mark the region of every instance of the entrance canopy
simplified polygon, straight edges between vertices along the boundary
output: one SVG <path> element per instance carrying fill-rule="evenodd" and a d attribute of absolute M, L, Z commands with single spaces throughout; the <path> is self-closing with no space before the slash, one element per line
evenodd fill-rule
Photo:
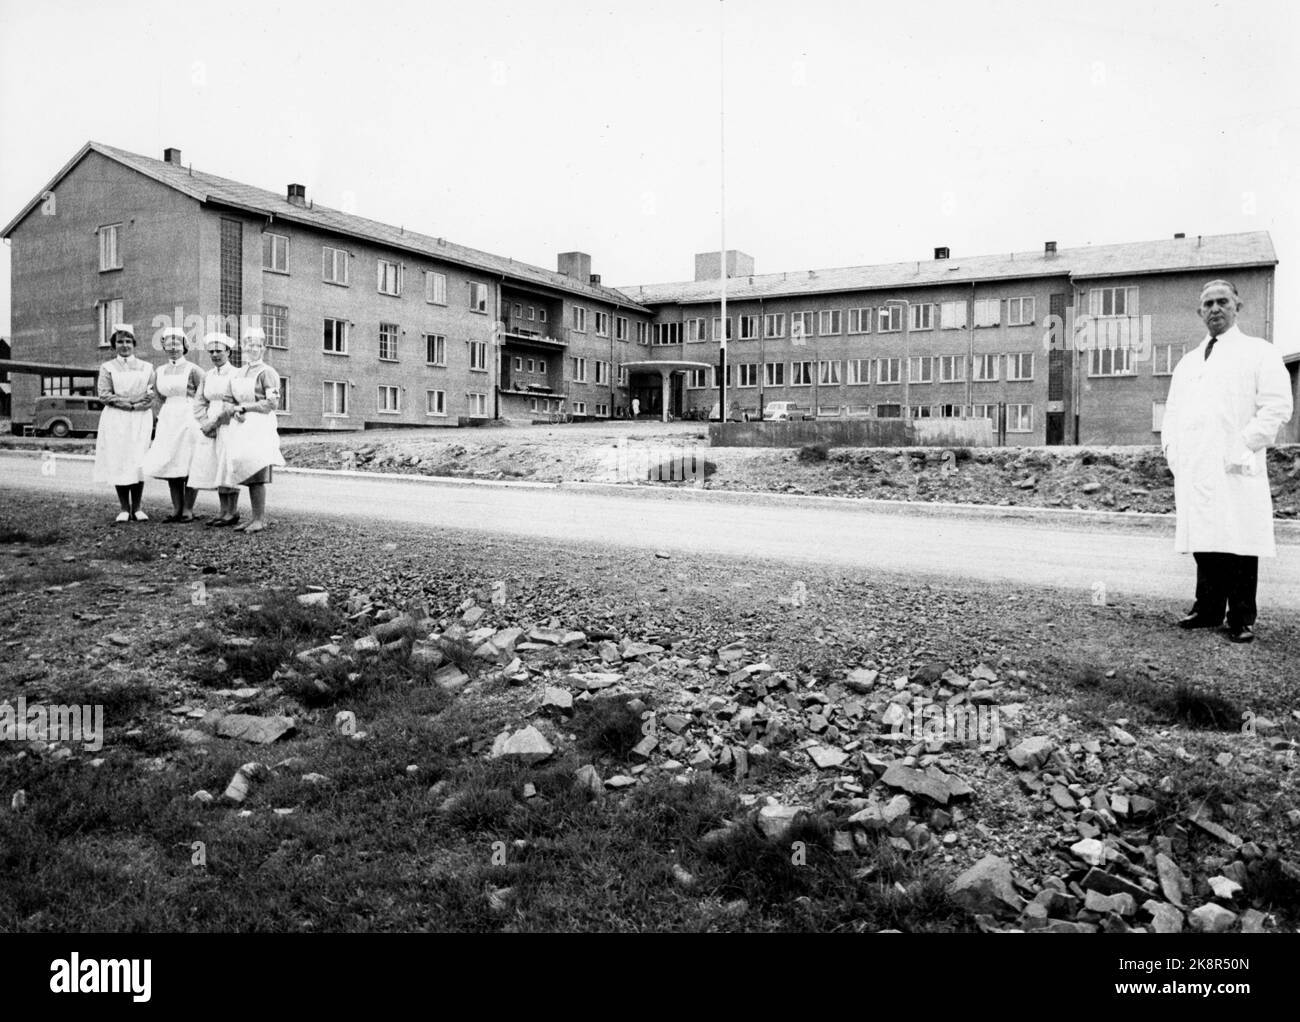
<path fill-rule="evenodd" d="M 668 422 L 669 413 L 671 378 L 674 373 L 710 369 L 714 367 L 710 364 L 696 361 L 663 359 L 625 362 L 621 366 L 629 373 L 642 373 L 657 372 L 661 374 L 662 397 L 662 422 Z"/>

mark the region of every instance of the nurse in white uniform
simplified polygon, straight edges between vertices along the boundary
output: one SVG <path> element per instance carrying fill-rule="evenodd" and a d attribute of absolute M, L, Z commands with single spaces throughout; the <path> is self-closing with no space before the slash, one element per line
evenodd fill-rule
<path fill-rule="evenodd" d="M 238 489 L 225 485 L 222 479 L 228 425 L 235 402 L 230 388 L 236 370 L 229 362 L 229 353 L 235 343 L 224 333 L 214 332 L 206 335 L 205 346 L 214 367 L 205 373 L 203 384 L 196 392 L 194 400 L 194 416 L 200 430 L 189 472 L 189 486 L 196 489 L 217 489 L 220 506 L 219 516 L 205 523 L 209 526 L 223 527 L 235 524 L 240 520 L 237 509 Z"/>
<path fill-rule="evenodd" d="M 153 366 L 135 357 L 135 337 L 131 326 L 121 324 L 115 325 L 109 341 L 116 355 L 101 366 L 98 376 L 97 393 L 104 405 L 98 425 L 93 476 L 94 481 L 113 484 L 121 507 L 115 523 L 146 522 L 149 518 L 141 509 L 144 474 L 142 466 L 149 449 L 154 420 L 152 409 L 153 399 L 150 383 L 153 373 Z"/>
<path fill-rule="evenodd" d="M 279 445 L 276 416 L 279 405 L 281 381 L 275 369 L 263 361 L 265 335 L 261 329 L 253 328 L 244 333 L 242 347 L 245 362 L 232 379 L 231 390 L 235 403 L 229 428 L 225 456 L 224 481 L 227 486 L 248 486 L 252 511 L 251 521 L 235 530 L 252 534 L 265 529 L 266 485 L 272 481 L 272 467 L 285 465 Z"/>
<path fill-rule="evenodd" d="M 194 520 L 193 508 L 197 492 L 187 482 L 200 433 L 193 406 L 194 395 L 203 387 L 204 373 L 197 365 L 186 358 L 189 346 L 188 337 L 182 329 L 170 326 L 162 331 L 160 342 L 170 361 L 154 371 L 151 385 L 156 397 L 161 403 L 154 440 L 145 459 L 143 470 L 146 476 L 168 481 L 174 513 L 165 521 L 172 522 L 190 522 Z"/>

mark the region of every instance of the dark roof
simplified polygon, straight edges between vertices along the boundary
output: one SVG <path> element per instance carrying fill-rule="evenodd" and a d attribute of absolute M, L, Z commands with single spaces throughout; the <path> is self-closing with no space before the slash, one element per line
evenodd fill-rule
<path fill-rule="evenodd" d="M 289 202 L 286 196 L 182 166 L 143 156 L 92 141 L 87 143 L 42 191 L 50 191 L 91 150 L 201 202 L 215 203 L 314 227 L 323 231 L 367 241 L 510 278 L 518 282 L 538 285 L 641 311 L 648 311 L 616 289 L 580 281 L 551 270 L 462 246 L 440 238 L 385 224 L 316 204 L 301 206 Z M 0 233 L 6 238 L 42 199 L 39 193 Z"/>
<path fill-rule="evenodd" d="M 1079 278 L 1195 270 L 1205 271 L 1277 264 L 1269 233 L 1261 231 L 1234 234 L 1063 249 L 1050 256 L 1038 251 L 767 274 L 728 278 L 728 300 L 791 296 L 1060 275 Z M 620 287 L 621 292 L 644 304 L 718 302 L 720 295 L 719 280 L 712 280 Z"/>

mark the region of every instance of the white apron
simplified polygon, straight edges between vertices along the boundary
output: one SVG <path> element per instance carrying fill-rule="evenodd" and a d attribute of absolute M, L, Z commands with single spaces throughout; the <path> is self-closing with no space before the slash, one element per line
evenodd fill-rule
<path fill-rule="evenodd" d="M 159 395 L 165 399 L 159 414 L 153 443 L 144 462 L 143 471 L 149 477 L 166 479 L 183 478 L 189 475 L 197 441 L 202 436 L 194 416 L 193 399 L 187 394 L 192 364 L 182 358 L 173 366 L 167 366 L 157 372 L 156 385 Z M 181 370 L 176 372 L 163 372 L 168 368 Z"/>
<path fill-rule="evenodd" d="M 221 486 L 236 487 L 268 466 L 285 466 L 280 450 L 275 413 L 246 412 L 242 421 L 233 418 L 227 428 L 227 436 Z M 231 392 L 238 404 L 251 404 L 256 401 L 257 376 L 235 378 L 231 384 Z"/>
<path fill-rule="evenodd" d="M 202 434 L 203 423 L 196 421 L 197 430 L 193 458 L 190 466 L 188 486 L 197 489 L 215 489 L 226 484 L 221 482 L 221 467 L 225 457 L 225 447 L 228 423 L 218 428 L 215 437 L 210 438 Z M 209 405 L 205 422 L 215 422 L 225 410 L 225 398 L 231 395 L 232 369 L 222 376 L 215 368 L 205 373 L 203 391 Z"/>
<path fill-rule="evenodd" d="M 135 484 L 144 480 L 142 465 L 149 449 L 154 420 L 151 408 L 131 411 L 105 406 L 101 413 L 98 426 L 93 475 L 93 481 L 118 486 Z M 104 367 L 111 377 L 114 396 L 134 400 L 145 396 L 153 366 L 138 361 L 123 367 L 119 359 L 113 359 Z"/>
<path fill-rule="evenodd" d="M 1275 442 L 1278 429 L 1291 418 L 1292 406 L 1289 376 L 1277 347 L 1264 340 L 1246 335 L 1234 327 L 1219 337 L 1209 359 L 1204 358 L 1208 337 L 1177 364 L 1171 383 L 1161 435 L 1168 463 L 1175 476 L 1176 524 L 1175 549 L 1179 552 L 1220 552 L 1251 556 L 1275 556 L 1273 510 L 1266 464 L 1266 446 Z"/>

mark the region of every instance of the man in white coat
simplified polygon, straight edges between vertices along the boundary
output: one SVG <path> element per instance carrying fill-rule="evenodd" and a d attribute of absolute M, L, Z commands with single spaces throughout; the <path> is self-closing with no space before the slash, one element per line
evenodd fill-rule
<path fill-rule="evenodd" d="M 1272 504 L 1265 452 L 1294 411 L 1288 376 L 1280 351 L 1265 339 L 1244 335 L 1235 324 L 1241 304 L 1234 284 L 1216 279 L 1203 287 L 1198 311 L 1209 332 L 1199 345 L 1180 360 L 1172 377 L 1161 434 L 1164 453 L 1175 479 L 1176 523 L 1175 550 L 1193 553 L 1198 568 L 1195 606 L 1178 624 L 1184 629 L 1217 628 L 1223 623 L 1226 609 L 1229 638 L 1236 643 L 1254 641 L 1258 558 L 1275 556 Z"/>

